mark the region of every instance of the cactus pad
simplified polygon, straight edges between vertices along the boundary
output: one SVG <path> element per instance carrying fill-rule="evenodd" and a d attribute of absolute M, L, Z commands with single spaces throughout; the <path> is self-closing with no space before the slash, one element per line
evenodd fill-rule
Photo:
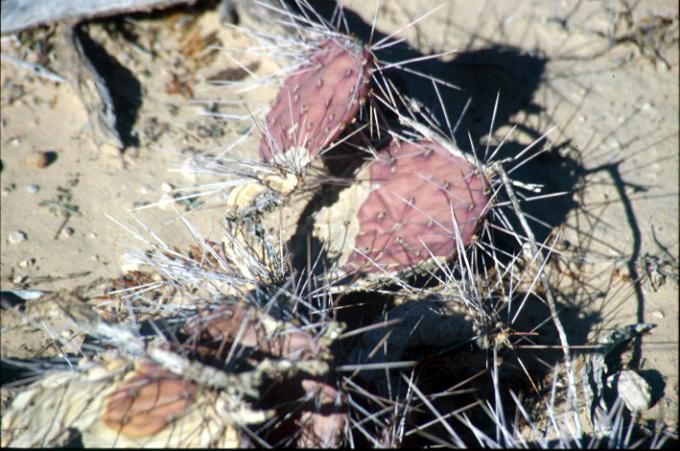
<path fill-rule="evenodd" d="M 239 445 L 238 425 L 260 423 L 268 418 L 268 413 L 251 409 L 240 396 L 221 391 L 209 390 L 170 372 L 149 361 L 141 360 L 131 369 L 131 361 L 117 360 L 107 365 L 96 364 L 84 372 L 68 371 L 56 372 L 31 385 L 2 414 L 2 446 L 30 447 L 63 445 L 68 438 L 69 430 L 79 430 L 84 447 L 113 447 L 118 448 L 141 447 L 224 447 L 231 448 Z"/>
<path fill-rule="evenodd" d="M 209 338 L 213 340 L 232 342 L 237 340 L 240 346 L 256 349 L 276 357 L 293 358 L 297 359 L 318 357 L 322 352 L 322 345 L 314 340 L 312 336 L 302 331 L 290 330 L 292 326 L 286 323 L 279 322 L 267 315 L 261 313 L 252 308 L 241 304 L 226 306 L 212 313 L 204 321 L 189 323 L 189 330 L 195 332 L 203 329 Z M 321 337 L 320 341 L 327 345 L 327 339 Z"/>
<path fill-rule="evenodd" d="M 167 371 L 150 364 L 142 365 L 124 384 L 121 388 L 112 393 L 107 400 L 102 420 L 107 427 L 127 437 L 147 437 L 156 434 L 165 428 L 174 418 L 178 417 L 193 404 L 198 390 L 197 385 Z"/>
<path fill-rule="evenodd" d="M 468 246 L 480 225 L 489 202 L 486 179 L 472 163 L 460 157 L 452 155 L 443 147 L 430 141 L 408 143 L 395 141 L 380 152 L 380 158 L 371 163 L 358 174 L 359 183 L 341 193 L 337 205 L 322 209 L 316 217 L 315 235 L 327 243 L 330 256 L 336 257 L 343 272 L 348 273 L 356 271 L 376 274 L 402 272 L 416 268 L 434 258 L 449 258 L 456 254 L 459 245 Z"/>
<path fill-rule="evenodd" d="M 319 50 L 310 57 L 310 61 L 304 64 L 292 75 L 286 79 L 266 117 L 266 132 L 260 144 L 260 154 L 263 160 L 268 161 L 278 154 L 282 154 L 293 148 L 305 148 L 311 156 L 316 155 L 332 142 L 355 117 L 368 92 L 370 54 L 367 50 L 353 43 L 348 46 L 329 40 L 319 46 Z"/>

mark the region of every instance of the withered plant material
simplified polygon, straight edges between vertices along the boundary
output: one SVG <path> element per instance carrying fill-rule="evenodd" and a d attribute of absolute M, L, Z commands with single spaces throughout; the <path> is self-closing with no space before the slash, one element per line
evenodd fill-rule
<path fill-rule="evenodd" d="M 240 346 L 254 349 L 276 357 L 281 357 L 289 359 L 312 359 L 321 357 L 325 348 L 329 343 L 329 339 L 324 337 L 316 339 L 307 333 L 292 329 L 290 324 L 278 321 L 270 316 L 243 304 L 237 304 L 221 308 L 203 318 L 191 322 L 187 328 L 189 333 L 199 333 L 203 331 L 211 339 L 228 343 L 236 343 Z"/>
<path fill-rule="evenodd" d="M 236 343 L 240 346 L 269 355 L 297 361 L 308 359 L 331 358 L 328 347 L 334 334 L 332 326 L 331 332 L 319 337 L 315 337 L 301 330 L 295 330 L 292 324 L 278 321 L 252 307 L 240 304 L 223 307 L 196 321 L 192 321 L 187 328 L 190 333 L 199 333 L 203 331 L 208 338 L 221 342 L 218 352 L 218 357 L 222 356 L 224 350 L 229 348 L 225 343 Z M 302 389 L 306 394 L 307 401 L 299 410 L 295 409 L 296 425 L 299 429 L 296 445 L 303 448 L 334 447 L 339 445 L 347 419 L 341 392 L 329 383 L 303 376 L 302 378 L 276 383 L 271 389 L 286 392 L 294 392 Z M 289 403 L 294 400 L 286 399 Z"/>
<path fill-rule="evenodd" d="M 40 25 L 63 20 L 80 21 L 94 18 L 111 16 L 124 13 L 145 12 L 186 3 L 193 4 L 197 0 L 81 0 L 77 1 L 67 0 L 3 0 L 0 15 L 0 26 L 3 34 L 15 32 Z"/>
<path fill-rule="evenodd" d="M 87 112 L 89 124 L 94 142 L 99 146 L 105 143 L 109 143 L 121 150 L 125 146 L 116 125 L 118 121 L 110 87 L 105 79 L 98 71 L 84 50 L 82 38 L 79 34 L 84 32 L 70 25 L 64 25 L 58 28 L 56 49 L 60 59 L 60 72 L 65 75 L 77 93 Z"/>
<path fill-rule="evenodd" d="M 211 390 L 184 379 L 148 361 L 141 360 L 134 364 L 128 360 L 116 358 L 104 364 L 91 364 L 82 371 L 62 371 L 46 376 L 23 391 L 2 415 L 2 446 L 30 447 L 63 445 L 68 442 L 70 430 L 79 430 L 85 447 L 239 447 L 238 425 L 260 423 L 270 416 L 271 412 L 252 410 L 240 396 L 224 391 Z"/>
<path fill-rule="evenodd" d="M 107 398 L 102 420 L 105 425 L 115 431 L 119 431 L 122 435 L 133 438 L 146 437 L 157 433 L 166 427 L 175 418 L 179 416 L 194 403 L 198 389 L 198 385 L 189 381 L 184 381 L 178 376 L 151 364 L 142 364 L 125 382 L 122 387 L 110 394 Z"/>

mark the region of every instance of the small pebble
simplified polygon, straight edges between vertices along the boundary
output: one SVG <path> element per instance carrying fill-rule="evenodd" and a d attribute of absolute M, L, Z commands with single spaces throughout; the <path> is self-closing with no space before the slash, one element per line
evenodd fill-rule
<path fill-rule="evenodd" d="M 2 196 L 4 197 L 8 196 L 11 192 L 11 190 L 5 187 L 6 188 L 2 188 L 1 193 Z"/>
<path fill-rule="evenodd" d="M 33 184 L 26 186 L 26 191 L 30 194 L 34 194 L 38 193 L 40 189 L 39 185 Z"/>
<path fill-rule="evenodd" d="M 33 258 L 29 258 L 31 259 L 26 259 L 19 262 L 18 265 L 21 268 L 27 268 L 33 265 L 34 265 L 36 260 Z"/>
<path fill-rule="evenodd" d="M 10 140 L 10 144 L 13 146 L 19 146 L 21 143 L 21 139 L 17 137 L 18 138 L 13 138 Z"/>
<path fill-rule="evenodd" d="M 161 185 L 161 190 L 165 193 L 170 193 L 173 191 L 174 187 L 170 183 L 164 182 Z"/>
<path fill-rule="evenodd" d="M 70 227 L 66 227 L 61 231 L 60 236 L 63 238 L 67 238 L 71 237 L 74 233 L 74 229 Z"/>
<path fill-rule="evenodd" d="M 659 319 L 664 319 L 665 317 L 665 316 L 662 310 L 656 310 L 650 313 L 656 318 Z"/>
<path fill-rule="evenodd" d="M 19 230 L 15 230 L 8 233 L 8 240 L 9 244 L 17 244 L 22 242 L 26 240 L 28 235 L 24 232 Z"/>
<path fill-rule="evenodd" d="M 12 280 L 13 283 L 18 285 L 23 283 L 27 278 L 27 276 L 21 275 L 16 275 Z"/>
<path fill-rule="evenodd" d="M 174 205 L 175 201 L 174 197 L 170 194 L 166 193 L 164 193 L 158 202 L 158 207 L 163 210 L 168 211 L 172 210 Z"/>
<path fill-rule="evenodd" d="M 25 159 L 26 164 L 31 167 L 36 168 L 43 168 L 49 165 L 53 160 L 52 156 L 54 155 L 54 152 L 36 151 L 28 154 Z"/>
<path fill-rule="evenodd" d="M 621 149 L 622 147 L 622 145 L 616 138 L 612 137 L 607 140 L 607 144 L 610 148 L 615 149 Z"/>

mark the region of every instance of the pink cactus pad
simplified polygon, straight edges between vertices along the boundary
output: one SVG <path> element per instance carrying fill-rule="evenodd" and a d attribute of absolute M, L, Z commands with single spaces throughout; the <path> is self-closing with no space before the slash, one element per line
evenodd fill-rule
<path fill-rule="evenodd" d="M 436 257 L 451 258 L 457 251 L 457 229 L 463 246 L 468 245 L 481 224 L 489 199 L 486 182 L 477 167 L 461 157 L 451 155 L 445 148 L 431 141 L 408 143 L 393 141 L 383 154 L 387 156 L 370 164 L 370 180 L 374 187 L 358 211 L 359 230 L 354 239 L 354 249 L 343 267 L 345 271 L 358 270 L 368 272 L 382 272 L 370 259 L 383 269 L 390 271 L 402 271 Z"/>
<path fill-rule="evenodd" d="M 283 153 L 294 147 L 304 147 L 312 157 L 316 155 L 340 135 L 342 131 L 355 117 L 368 92 L 369 72 L 371 57 L 367 50 L 355 44 L 347 47 L 335 41 L 327 41 L 319 46 L 319 50 L 310 57 L 310 61 L 304 64 L 292 75 L 285 80 L 266 118 L 266 132 L 260 144 L 259 152 L 263 160 L 268 161 L 276 154 Z"/>

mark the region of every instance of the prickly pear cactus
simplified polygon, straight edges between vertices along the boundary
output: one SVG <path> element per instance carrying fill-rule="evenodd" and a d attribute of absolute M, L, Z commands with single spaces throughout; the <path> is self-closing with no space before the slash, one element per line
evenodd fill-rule
<path fill-rule="evenodd" d="M 452 155 L 443 147 L 431 141 L 422 140 L 413 143 L 394 141 L 379 153 L 379 158 L 371 162 L 358 174 L 356 183 L 341 193 L 336 204 L 322 209 L 316 216 L 314 234 L 327 244 L 329 256 L 336 259 L 342 273 L 360 272 L 379 276 L 383 274 L 397 274 L 418 268 L 429 262 L 450 258 L 472 241 L 482 222 L 489 205 L 488 183 L 477 167 L 465 159 Z"/>
<path fill-rule="evenodd" d="M 262 159 L 268 161 L 278 154 L 284 154 L 293 149 L 305 149 L 308 156 L 316 156 L 338 137 L 345 128 L 356 116 L 367 95 L 370 76 L 371 56 L 366 49 L 355 43 L 347 45 L 334 40 L 329 40 L 320 45 L 318 51 L 292 75 L 285 80 L 266 118 L 266 130 L 259 149 Z"/>
<path fill-rule="evenodd" d="M 254 308 L 239 304 L 229 304 L 221 309 L 189 319 L 183 331 L 198 351 L 195 355 L 183 357 L 166 344 L 148 346 L 141 356 L 131 357 L 122 349 L 105 354 L 103 361 L 83 361 L 80 370 L 56 372 L 27 387 L 2 415 L 2 446 L 53 446 L 68 443 L 71 431 L 78 431 L 85 446 L 106 447 L 236 447 L 242 444 L 240 426 L 262 423 L 277 413 L 274 407 L 251 407 L 250 400 L 257 399 L 261 390 L 306 391 L 313 406 L 304 408 L 293 417 L 300 423 L 300 446 L 338 445 L 344 421 L 341 396 L 332 385 L 316 380 L 328 372 L 328 365 L 321 358 L 331 358 L 327 348 L 339 331 L 335 325 L 316 337 L 300 330 L 295 324 L 278 320 Z M 254 367 L 246 363 L 246 371 L 235 372 L 225 371 L 200 363 L 202 359 L 225 359 L 225 343 L 240 347 L 239 355 L 253 353 L 260 357 Z M 100 322 L 99 327 L 120 332 L 119 325 Z M 316 403 L 330 406 L 331 412 L 317 412 Z M 137 355 L 146 346 L 140 343 L 135 346 Z M 232 363 L 240 365 L 239 357 L 229 357 Z M 293 377 L 298 373 L 305 374 L 300 380 Z M 215 349 L 214 343 L 223 345 Z"/>
<path fill-rule="evenodd" d="M 97 364 L 82 372 L 64 371 L 46 377 L 23 392 L 3 415 L 2 426 L 3 430 L 2 445 L 23 447 L 50 446 L 67 442 L 70 429 L 79 431 L 85 447 L 187 447 L 208 446 L 231 447 L 239 446 L 237 424 L 261 423 L 270 414 L 252 410 L 238 397 L 223 391 L 211 390 L 186 380 L 148 361 L 131 362 L 124 359 L 116 359 L 105 364 Z"/>

